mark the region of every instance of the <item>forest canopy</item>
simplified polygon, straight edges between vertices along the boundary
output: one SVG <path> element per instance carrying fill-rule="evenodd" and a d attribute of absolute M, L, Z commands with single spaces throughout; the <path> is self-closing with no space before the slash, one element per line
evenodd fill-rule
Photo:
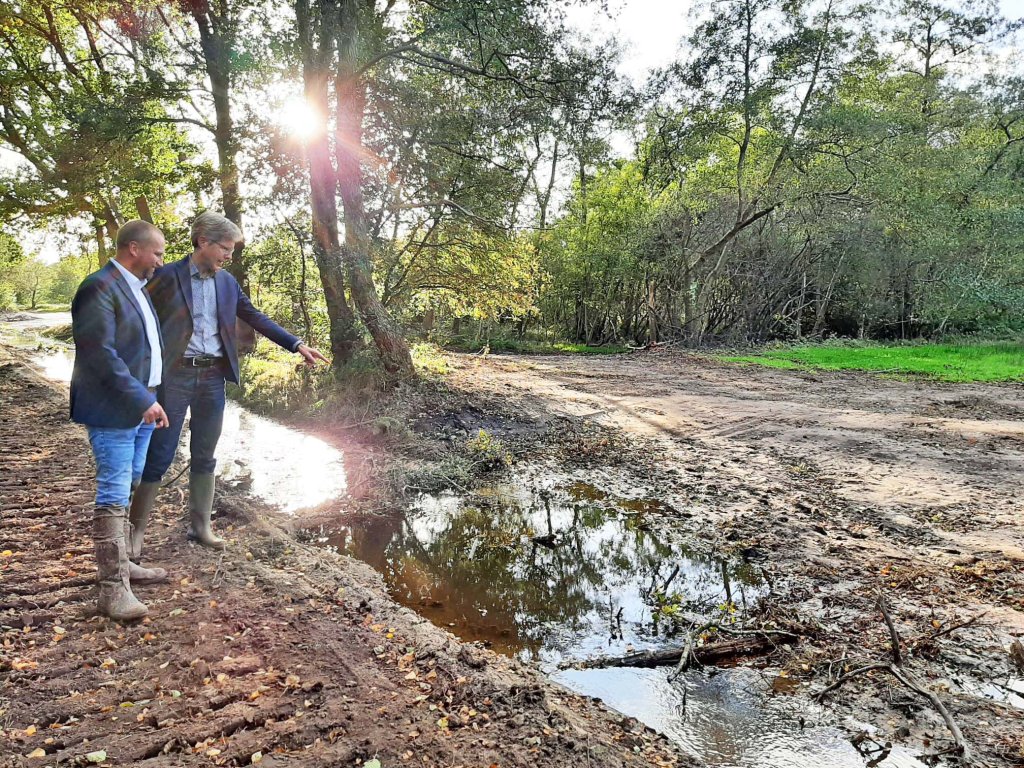
<path fill-rule="evenodd" d="M 836 335 L 886 339 L 973 332 L 1011 334 L 1024 326 L 1024 80 L 1015 51 L 1018 26 L 985 0 L 951 3 L 904 0 L 873 6 L 844 1 L 727 0 L 696 5 L 679 56 L 637 86 L 619 75 L 619 46 L 591 42 L 568 25 L 560 4 L 541 0 L 393 3 L 344 0 L 183 0 L 155 2 L 41 0 L 35 3 L 0 2 L 0 144 L 6 150 L 0 178 L 0 306 L 67 302 L 81 277 L 111 256 L 112 239 L 125 219 L 147 218 L 166 230 L 170 256 L 187 254 L 187 222 L 206 206 L 221 210 L 247 234 L 230 268 L 254 297 L 280 320 L 327 347 L 339 368 L 369 344 L 391 374 L 411 369 L 407 338 L 455 340 L 505 334 L 599 344 L 743 342 Z M 66 253 L 58 264 L 42 265 L 21 241 L 32 232 L 65 233 Z"/>

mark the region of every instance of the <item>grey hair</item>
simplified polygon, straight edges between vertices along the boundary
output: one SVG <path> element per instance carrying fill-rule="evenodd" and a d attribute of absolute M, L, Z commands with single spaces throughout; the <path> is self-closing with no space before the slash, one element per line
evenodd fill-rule
<path fill-rule="evenodd" d="M 236 244 L 243 239 L 242 231 L 236 224 L 225 217 L 212 211 L 204 211 L 197 216 L 192 225 L 190 234 L 192 245 L 198 247 L 199 238 L 203 237 L 210 242 L 221 242 L 229 239 Z"/>
<path fill-rule="evenodd" d="M 118 251 L 126 249 L 131 242 L 150 244 L 156 241 L 158 236 L 162 236 L 161 230 L 153 224 L 140 219 L 127 221 L 118 230 L 115 243 Z"/>

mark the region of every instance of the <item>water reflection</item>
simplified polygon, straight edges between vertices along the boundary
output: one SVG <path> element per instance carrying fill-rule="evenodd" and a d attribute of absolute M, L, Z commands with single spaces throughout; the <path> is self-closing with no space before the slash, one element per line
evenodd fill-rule
<path fill-rule="evenodd" d="M 525 480 L 466 495 L 423 496 L 404 516 L 366 519 L 323 535 L 320 540 L 369 563 L 382 574 L 395 599 L 466 640 L 483 641 L 497 651 L 535 661 L 557 681 L 585 695 L 599 697 L 610 706 L 662 732 L 706 764 L 728 768 L 861 768 L 866 762 L 838 727 L 812 724 L 825 719 L 824 711 L 789 693 L 794 688 L 748 668 L 692 670 L 684 681 L 669 683 L 667 669 L 623 669 L 559 670 L 558 662 L 678 644 L 667 616 L 659 618 L 657 605 L 677 605 L 679 613 L 715 614 L 730 602 L 741 615 L 765 592 L 754 572 L 728 559 L 703 556 L 647 526 L 646 516 L 678 512 L 651 500 L 623 500 L 584 482 L 537 489 Z M 919 768 L 920 764 L 907 750 L 895 749 L 879 766 Z"/>
<path fill-rule="evenodd" d="M 223 431 L 218 447 L 218 477 L 242 487 L 263 501 L 287 512 L 317 506 L 344 496 L 347 487 L 343 453 L 323 441 L 247 411 L 236 403 L 229 400 L 226 406 Z M 70 382 L 74 358 L 73 351 L 67 348 L 37 352 L 32 359 L 48 379 L 65 383 Z M 184 430 L 180 450 L 187 454 L 188 431 Z"/>
<path fill-rule="evenodd" d="M 347 484 L 343 454 L 326 442 L 247 411 L 236 403 L 229 401 L 225 410 L 224 425 L 218 448 L 218 476 L 244 488 L 260 499 L 286 512 L 317 506 L 345 495 Z"/>
<path fill-rule="evenodd" d="M 767 694 L 768 686 L 756 671 L 744 668 L 725 670 L 690 671 L 684 709 L 681 683 L 669 683 L 665 670 L 649 669 L 568 670 L 554 674 L 554 678 L 571 689 L 600 698 L 611 707 L 634 716 L 669 737 L 705 764 L 727 768 L 863 768 L 866 762 L 839 728 L 810 724 L 825 718 L 824 710 L 800 698 Z M 898 747 L 879 765 L 888 768 L 921 768 L 922 763 L 908 750 Z"/>
<path fill-rule="evenodd" d="M 369 519 L 332 533 L 328 538 L 332 545 L 371 564 L 383 575 L 396 599 L 466 639 L 485 641 L 496 650 L 553 667 L 558 661 L 663 645 L 671 624 L 656 612 L 658 592 L 672 595 L 682 611 L 715 612 L 731 598 L 742 611 L 760 592 L 757 579 L 747 568 L 696 555 L 688 548 L 651 532 L 635 515 L 573 500 L 572 495 L 506 486 L 467 499 L 453 495 L 423 496 L 405 517 Z"/>

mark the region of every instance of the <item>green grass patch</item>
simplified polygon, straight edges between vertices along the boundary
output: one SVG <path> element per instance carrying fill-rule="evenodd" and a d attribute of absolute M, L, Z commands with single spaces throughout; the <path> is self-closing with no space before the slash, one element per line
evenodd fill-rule
<path fill-rule="evenodd" d="M 718 355 L 721 360 L 795 370 L 854 370 L 873 371 L 896 377 L 919 376 L 950 382 L 991 382 L 1024 380 L 1024 344 L 1016 342 L 969 344 L 905 344 L 901 345 L 841 344 L 804 345 L 765 350 L 745 355 Z"/>
<path fill-rule="evenodd" d="M 521 341 L 509 339 L 493 339 L 488 342 L 480 341 L 454 340 L 446 342 L 444 346 L 453 351 L 477 353 L 485 349 L 493 353 L 509 353 L 539 355 L 552 354 L 567 354 L 598 355 L 619 354 L 628 351 L 627 347 L 615 345 L 595 346 L 562 342 L 546 342 L 525 340 Z"/>

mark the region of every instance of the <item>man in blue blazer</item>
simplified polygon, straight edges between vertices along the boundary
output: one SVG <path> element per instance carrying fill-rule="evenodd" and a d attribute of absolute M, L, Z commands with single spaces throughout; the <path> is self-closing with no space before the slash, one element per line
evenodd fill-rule
<path fill-rule="evenodd" d="M 133 595 L 131 583 L 166 580 L 166 570 L 144 569 L 129 562 L 127 547 L 126 511 L 134 484 L 140 479 L 153 429 L 167 426 L 167 416 L 155 393 L 162 379 L 162 345 L 156 312 L 143 286 L 162 263 L 164 236 L 154 225 L 138 220 L 125 223 L 117 233 L 115 258 L 80 284 L 72 303 L 72 327 L 76 351 L 71 383 L 71 418 L 86 427 L 95 459 L 97 482 L 93 527 L 99 586 L 98 613 L 123 622 L 145 616 L 148 608 Z"/>
<path fill-rule="evenodd" d="M 327 359 L 253 307 L 233 276 L 222 269 L 243 237 L 238 227 L 224 216 L 208 211 L 198 215 L 191 228 L 192 255 L 157 270 L 147 288 L 156 307 L 164 340 L 164 380 L 159 393 L 171 424 L 151 441 L 140 485 L 133 498 L 130 514 L 133 540 L 131 545 L 133 557 L 140 556 L 144 534 L 161 480 L 174 458 L 186 412 L 191 409 L 189 499 L 190 524 L 187 538 L 214 549 L 224 549 L 225 541 L 212 533 L 211 521 L 214 492 L 215 449 L 221 432 L 225 402 L 225 379 L 237 383 L 240 377 L 236 317 L 282 347 L 302 356 L 308 366 Z"/>

